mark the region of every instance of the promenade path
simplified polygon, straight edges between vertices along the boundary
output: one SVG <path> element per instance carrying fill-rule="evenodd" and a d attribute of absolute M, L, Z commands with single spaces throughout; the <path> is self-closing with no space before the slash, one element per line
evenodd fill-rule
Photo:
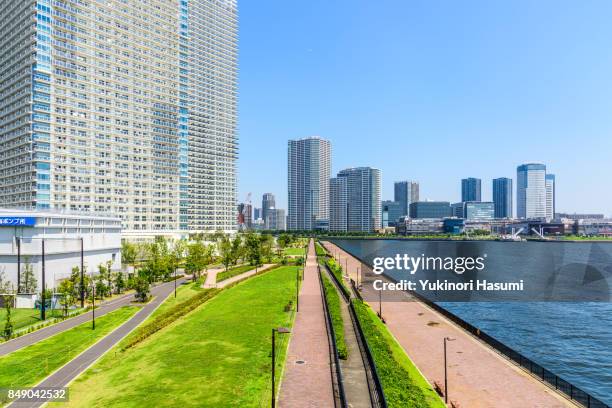
<path fill-rule="evenodd" d="M 308 255 L 304 272 L 304 277 L 299 295 L 299 307 L 292 330 L 279 395 L 278 406 L 287 408 L 314 407 L 326 408 L 334 407 L 334 399 L 330 361 L 329 344 L 323 306 L 323 299 L 318 274 L 318 269 L 313 240 L 309 244 Z"/>
<path fill-rule="evenodd" d="M 35 386 L 40 388 L 61 387 L 65 387 L 120 341 L 151 315 L 155 310 L 174 290 L 174 282 L 169 282 L 160 285 L 152 289 L 152 293 L 155 297 L 153 300 L 146 304 L 129 320 L 60 368 Z M 17 400 L 8 406 L 10 407 L 21 408 L 31 408 L 43 406 L 44 402 L 25 402 Z M 181 284 L 187 279 L 181 278 L 177 283 Z"/>
<path fill-rule="evenodd" d="M 383 293 L 382 314 L 389 329 L 419 369 L 430 383 L 438 382 L 444 388 L 443 338 L 448 337 L 456 339 L 447 343 L 448 379 L 448 391 L 449 401 L 457 402 L 459 407 L 481 408 L 486 407 L 505 408 L 528 407 L 576 407 L 574 404 L 500 355 L 495 351 L 455 324 L 407 293 L 395 294 L 393 301 L 385 301 Z M 359 280 L 362 284 L 362 295 L 378 313 L 379 307 L 379 296 L 370 283 L 375 278 L 380 280 L 381 276 L 372 274 L 369 267 L 331 243 L 325 241 L 324 246 L 343 266 L 348 265 L 348 276 L 358 282 L 357 271 L 362 271 Z"/>
<path fill-rule="evenodd" d="M 49 326 L 42 328 L 30 333 L 0 344 L 0 357 L 33 344 L 57 334 L 75 327 L 92 319 L 92 312 L 87 312 L 71 318 L 70 318 Z M 100 317 L 129 304 L 134 300 L 134 294 L 130 293 L 102 303 L 96 307 L 95 312 L 96 317 Z M 170 282 L 151 288 L 151 295 L 156 296 L 161 292 L 165 292 L 165 286 L 169 285 L 174 289 L 174 283 Z"/>
<path fill-rule="evenodd" d="M 265 264 L 261 266 L 232 277 L 224 280 L 220 282 L 217 282 L 215 287 L 222 288 L 231 284 L 235 282 L 240 281 L 247 278 L 252 276 L 258 273 L 266 270 L 276 265 L 274 264 Z"/>

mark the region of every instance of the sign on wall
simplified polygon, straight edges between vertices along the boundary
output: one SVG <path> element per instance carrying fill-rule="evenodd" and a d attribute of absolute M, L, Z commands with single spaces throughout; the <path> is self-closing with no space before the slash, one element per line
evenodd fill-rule
<path fill-rule="evenodd" d="M 0 227 L 5 227 L 28 226 L 34 226 L 36 222 L 36 217 L 20 217 L 0 216 Z"/>

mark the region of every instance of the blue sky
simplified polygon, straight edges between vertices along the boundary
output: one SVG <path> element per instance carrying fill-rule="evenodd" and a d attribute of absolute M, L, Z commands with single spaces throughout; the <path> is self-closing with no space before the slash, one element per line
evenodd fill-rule
<path fill-rule="evenodd" d="M 240 120 L 239 201 L 252 191 L 254 206 L 260 207 L 263 192 L 275 193 L 278 208 L 287 208 L 286 140 L 317 134 L 332 141 L 332 174 L 350 166 L 370 166 L 382 169 L 383 199 L 393 199 L 393 181 L 412 178 L 421 182 L 421 198 L 460 201 L 460 179 L 469 176 L 483 178 L 483 199 L 490 199 L 492 177 L 516 177 L 516 165 L 533 160 L 546 163 L 550 172 L 557 174 L 557 211 L 598 211 L 612 216 L 612 24 L 612 1 L 499 1 L 321 0 L 297 1 L 264 0 L 240 2 Z"/>

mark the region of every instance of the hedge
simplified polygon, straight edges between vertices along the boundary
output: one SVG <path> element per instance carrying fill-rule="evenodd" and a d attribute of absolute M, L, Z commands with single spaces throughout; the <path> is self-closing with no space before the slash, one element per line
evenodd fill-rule
<path fill-rule="evenodd" d="M 328 277 L 323 274 L 321 275 L 325 294 L 325 298 L 327 302 L 327 307 L 330 314 L 336 339 L 336 346 L 339 358 L 345 360 L 348 358 L 348 351 L 345 339 L 345 336 L 343 320 L 339 295 L 335 288 L 335 287 Z"/>
<path fill-rule="evenodd" d="M 346 286 L 343 277 L 343 270 L 341 266 L 332 258 L 328 258 L 326 261 L 326 265 L 336 278 L 339 283 L 340 283 L 342 291 L 344 292 L 347 298 L 351 298 L 351 292 Z"/>

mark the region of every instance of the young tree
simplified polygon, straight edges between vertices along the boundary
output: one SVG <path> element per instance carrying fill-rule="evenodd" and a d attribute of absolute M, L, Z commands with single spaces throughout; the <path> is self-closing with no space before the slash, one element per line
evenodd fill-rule
<path fill-rule="evenodd" d="M 207 265 L 206 260 L 206 246 L 202 242 L 198 240 L 188 245 L 187 250 L 187 256 L 185 262 L 185 270 L 189 273 L 193 275 L 194 280 L 199 278 L 201 270 Z"/>
<path fill-rule="evenodd" d="M 3 336 L 7 341 L 12 337 L 13 333 L 13 325 L 11 315 L 13 304 L 15 299 L 14 288 L 5 278 L 5 272 L 3 267 L 0 271 L 0 294 L 2 295 L 5 309 L 6 313 L 5 320 L 5 324 L 3 332 Z"/>
<path fill-rule="evenodd" d="M 272 235 L 268 234 L 262 234 L 260 240 L 261 238 L 261 249 L 262 257 L 268 261 L 269 262 L 271 261 L 273 253 L 273 239 Z"/>
<path fill-rule="evenodd" d="M 112 262 L 113 261 L 109 260 L 106 263 L 106 275 L 108 291 L 110 296 L 112 293 Z"/>
<path fill-rule="evenodd" d="M 247 232 L 245 239 L 245 255 L 248 262 L 252 265 L 257 266 L 261 265 L 262 256 L 261 247 L 261 242 L 260 237 L 256 234 L 252 232 Z"/>
<path fill-rule="evenodd" d="M 242 258 L 243 254 L 243 250 L 242 239 L 240 235 L 236 234 L 235 238 L 232 240 L 231 247 L 231 263 L 235 265 L 237 264 L 239 259 Z"/>
<path fill-rule="evenodd" d="M 37 286 L 37 280 L 34 274 L 33 267 L 30 261 L 30 257 L 25 255 L 23 270 L 21 276 L 20 282 L 19 293 L 35 293 Z"/>
<path fill-rule="evenodd" d="M 121 255 L 122 264 L 123 263 L 129 266 L 134 266 L 136 261 L 137 253 L 137 249 L 134 244 L 125 240 L 122 242 Z"/>
<path fill-rule="evenodd" d="M 103 300 L 107 293 L 108 289 L 105 283 L 106 275 L 106 268 L 103 264 L 99 264 L 98 267 L 99 272 L 95 279 L 95 291 L 101 300 Z"/>
<path fill-rule="evenodd" d="M 114 283 L 115 289 L 117 294 L 121 294 L 122 292 L 125 288 L 125 282 L 122 271 L 118 271 L 115 275 Z"/>
<path fill-rule="evenodd" d="M 68 314 L 68 309 L 73 305 L 75 300 L 74 293 L 74 287 L 73 283 L 71 279 L 64 279 L 60 284 L 58 288 L 58 292 L 60 293 L 62 297 L 60 302 L 62 307 L 65 318 Z"/>
<path fill-rule="evenodd" d="M 144 302 L 148 299 L 150 291 L 150 285 L 148 277 L 139 271 L 138 275 L 134 279 L 134 284 L 135 296 L 136 300 L 140 302 Z"/>
<path fill-rule="evenodd" d="M 220 255 L 222 264 L 225 266 L 226 271 L 231 264 L 233 258 L 232 247 L 232 243 L 228 235 L 224 235 L 217 243 L 217 247 L 219 255 Z"/>
<path fill-rule="evenodd" d="M 278 235 L 277 241 L 278 255 L 280 256 L 285 248 L 286 248 L 291 244 L 292 240 L 292 235 L 285 233 Z"/>

